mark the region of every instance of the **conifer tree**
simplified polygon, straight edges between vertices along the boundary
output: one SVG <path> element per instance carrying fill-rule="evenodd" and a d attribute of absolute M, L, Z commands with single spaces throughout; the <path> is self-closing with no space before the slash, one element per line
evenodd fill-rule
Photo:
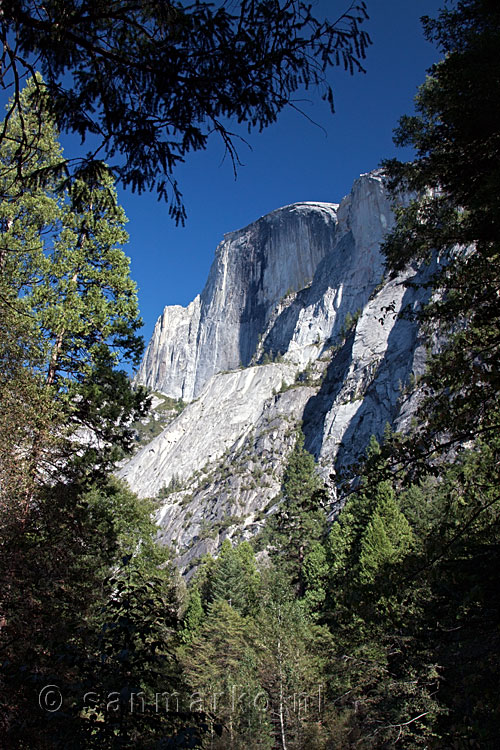
<path fill-rule="evenodd" d="M 32 112 L 31 95 L 35 83 L 30 81 L 20 97 L 21 111 L 7 121 L 0 156 L 2 191 L 5 197 L 0 207 L 0 265 L 3 301 L 13 316 L 26 321 L 24 343 L 27 358 L 35 365 L 34 375 L 57 405 L 60 425 L 46 428 L 52 433 L 86 428 L 94 438 L 76 455 L 72 443 L 67 445 L 66 460 L 57 462 L 59 467 L 68 466 L 68 457 L 73 456 L 73 465 L 84 463 L 85 453 L 94 470 L 99 463 L 104 469 L 117 455 L 117 449 L 127 449 L 131 445 L 130 419 L 141 412 L 145 398 L 143 391 L 132 392 L 125 374 L 116 368 L 122 362 L 137 363 L 142 350 L 142 340 L 137 332 L 140 325 L 135 286 L 129 276 L 129 262 L 120 247 L 128 238 L 122 227 L 126 220 L 106 171 L 88 183 L 76 182 L 67 190 L 61 173 L 56 173 L 42 186 L 31 175 L 60 163 L 62 158 L 53 121 L 45 114 Z M 13 155 L 24 127 L 35 131 L 42 116 L 43 132 L 37 139 L 37 147 L 23 163 L 21 169 Z M 43 464 L 43 445 L 46 430 L 32 433 L 36 446 L 32 450 L 33 472 L 48 471 L 47 461 Z M 21 176 L 27 177 L 31 189 L 21 188 Z"/>
<path fill-rule="evenodd" d="M 417 624 L 418 599 L 424 592 L 419 585 L 415 587 L 419 595 L 413 599 L 411 592 L 411 569 L 414 535 L 389 481 L 374 482 L 370 472 L 374 465 L 386 463 L 377 444 L 372 440 L 369 461 L 365 467 L 358 492 L 350 498 L 342 510 L 330 533 L 328 546 L 330 574 L 325 618 L 334 634 L 337 654 L 330 665 L 331 682 L 329 686 L 341 712 L 338 743 L 340 747 L 349 747 L 349 737 L 355 737 L 359 746 L 369 748 L 386 747 L 400 735 L 407 737 L 414 747 L 425 746 L 433 732 L 433 723 L 439 711 L 434 694 L 437 684 L 437 674 L 433 657 L 415 637 L 414 627 L 419 630 L 421 623 Z"/>
<path fill-rule="evenodd" d="M 37 489 L 36 506 L 31 504 L 21 523 L 1 524 L 0 609 L 3 618 L 0 633 L 0 698 L 7 711 L 0 726 L 1 747 L 73 747 L 78 748 L 119 747 L 128 733 L 147 741 L 174 736 L 179 723 L 189 724 L 193 719 L 156 713 L 150 702 L 159 684 L 165 690 L 175 690 L 178 680 L 172 639 L 176 621 L 177 600 L 168 551 L 157 546 L 150 506 L 114 479 L 85 491 L 70 483 Z M 60 709 L 49 713 L 38 702 L 39 691 L 47 684 L 55 684 L 63 699 Z M 148 704 L 146 713 L 130 710 L 131 691 L 146 690 Z M 109 694 L 118 697 L 110 710 L 106 709 Z"/>
<path fill-rule="evenodd" d="M 222 545 L 219 556 L 215 563 L 210 588 L 210 600 L 214 602 L 222 600 L 227 602 L 239 612 L 244 615 L 253 613 L 257 605 L 257 596 L 259 581 L 259 577 L 255 564 L 255 558 L 252 548 L 246 541 L 234 548 L 229 539 L 225 539 Z"/>
<path fill-rule="evenodd" d="M 319 617 L 326 599 L 327 580 L 329 571 L 325 546 L 320 541 L 312 541 L 309 550 L 305 556 L 302 570 L 305 592 L 303 600 L 304 606 L 307 612 L 315 617 Z"/>
<path fill-rule="evenodd" d="M 396 143 L 415 148 L 416 156 L 410 163 L 385 162 L 394 189 L 410 191 L 410 201 L 398 209 L 397 221 L 384 246 L 390 270 L 396 272 L 410 264 L 441 260 L 432 282 L 436 293 L 419 316 L 432 343 L 440 342 L 419 385 L 424 395 L 409 436 L 394 435 L 366 462 L 357 491 L 347 502 L 330 534 L 330 581 L 328 619 L 345 660 L 332 661 L 332 685 L 346 712 L 345 747 L 355 737 L 357 747 L 409 747 L 496 746 L 498 730 L 498 636 L 499 602 L 497 585 L 499 510 L 498 396 L 499 324 L 498 201 L 500 177 L 498 154 L 499 130 L 499 5 L 489 0 L 461 0 L 446 5 L 435 20 L 423 18 L 426 36 L 446 54 L 432 69 L 416 98 L 416 116 L 401 119 Z"/>
<path fill-rule="evenodd" d="M 359 563 L 360 569 L 360 581 L 365 582 L 373 581 L 378 572 L 382 569 L 384 565 L 396 563 L 401 560 L 410 548 L 412 540 L 412 533 L 408 521 L 399 509 L 395 500 L 394 492 L 390 492 L 387 496 L 379 500 L 374 513 L 368 525 L 361 541 L 361 547 Z"/>
<path fill-rule="evenodd" d="M 329 635 L 326 630 L 313 626 L 302 605 L 297 599 L 288 579 L 278 567 L 271 566 L 263 571 L 261 594 L 262 606 L 257 618 L 257 631 L 260 645 L 259 654 L 259 664 L 260 682 L 268 697 L 268 713 L 272 723 L 274 742 L 273 746 L 282 750 L 299 750 L 304 747 L 319 748 L 325 747 L 326 737 L 321 724 L 323 716 L 323 659 L 331 646 Z"/>
<path fill-rule="evenodd" d="M 27 0 L 21 4 L 15 2 L 3 3 L 0 17 L 1 57 L 0 88 L 16 92 L 7 117 L 15 117 L 20 110 L 19 83 L 39 65 L 46 81 L 37 87 L 38 100 L 44 99 L 61 129 L 78 135 L 83 143 L 89 135 L 93 140 L 83 158 L 66 162 L 70 177 L 90 177 L 104 166 L 100 159 L 114 160 L 113 175 L 138 192 L 157 189 L 159 196 L 170 201 L 170 214 L 179 222 L 186 217 L 174 171 L 191 152 L 205 149 L 211 134 L 217 134 L 236 168 L 238 162 L 235 136 L 228 124 L 228 120 L 259 131 L 274 122 L 285 106 L 294 105 L 294 95 L 301 86 L 319 85 L 333 110 L 333 94 L 326 80 L 326 70 L 340 65 L 347 71 L 363 70 L 361 63 L 370 40 L 360 26 L 367 16 L 365 2 L 341 3 L 335 10 L 335 23 L 315 18 L 310 5 L 302 0 L 268 2 L 264 0 L 212 4 L 201 0 L 188 4 L 175 0 L 143 0 L 139 3 L 116 0 L 109 4 L 100 0 L 44 0 Z M 19 164 L 37 145 L 37 130 L 22 129 L 17 152 Z M 0 128 L 0 142 L 6 135 Z"/>
<path fill-rule="evenodd" d="M 192 641 L 180 649 L 179 658 L 184 671 L 184 677 L 191 691 L 193 706 L 211 716 L 211 731 L 207 738 L 206 746 L 219 750 L 229 747 L 239 750 L 249 746 L 270 750 L 269 735 L 266 719 L 259 710 L 258 704 L 254 700 L 260 690 L 258 679 L 255 646 L 255 629 L 251 620 L 244 617 L 226 601 L 218 598 L 211 606 L 208 616 Z M 216 732 L 219 726 L 223 731 Z"/>
<path fill-rule="evenodd" d="M 0 157 L 3 200 L 0 211 L 0 360 L 4 365 L 0 379 L 0 501 L 0 582 L 1 660 L 0 690 L 8 710 L 7 720 L 0 728 L 2 745 L 40 747 L 75 742 L 73 746 L 92 747 L 97 734 L 80 702 L 87 684 L 98 682 L 96 666 L 111 656 L 111 642 L 101 649 L 99 612 L 115 605 L 114 633 L 120 616 L 118 598 L 113 599 L 110 569 L 118 570 L 124 556 L 133 556 L 135 579 L 126 584 L 134 608 L 147 607 L 149 588 L 137 582 L 141 575 L 158 580 L 168 578 L 165 555 L 156 554 L 148 505 L 139 506 L 136 497 L 106 479 L 106 471 L 130 441 L 129 420 L 144 409 L 144 392 L 133 393 L 126 374 L 116 368 L 123 361 L 136 362 L 142 347 L 135 289 L 121 245 L 126 239 L 123 229 L 125 218 L 105 171 L 92 182 L 74 183 L 70 191 L 59 168 L 41 184 L 33 175 L 50 166 L 58 167 L 61 155 L 53 122 L 44 114 L 31 109 L 30 82 L 20 98 L 22 109 L 5 124 Z M 67 700 L 56 722 L 42 712 L 34 712 L 37 681 L 52 678 L 66 689 Z M 42 133 L 35 132 L 37 146 L 21 164 L 12 156 L 21 138 L 43 123 Z M 153 642 L 149 616 L 143 608 L 142 623 L 144 649 Z M 109 738 L 115 731 L 108 725 L 101 727 Z M 113 673 L 118 675 L 116 652 Z"/>
<path fill-rule="evenodd" d="M 427 396 L 419 413 L 419 426 L 401 452 L 401 460 L 409 457 L 422 475 L 430 463 L 430 457 L 448 447 L 499 429 L 497 405 L 500 391 L 499 371 L 500 352 L 498 291 L 500 282 L 499 241 L 499 209 L 500 163 L 498 158 L 500 137 L 499 83 L 500 67 L 497 51 L 500 40 L 500 8 L 494 0 L 461 0 L 452 7 L 445 7 L 434 20 L 424 16 L 424 35 L 446 54 L 431 70 L 416 97 L 416 115 L 403 117 L 396 132 L 396 144 L 414 148 L 417 157 L 406 164 L 393 159 L 384 163 L 393 190 L 408 190 L 412 196 L 410 203 L 398 209 L 397 220 L 384 245 L 389 270 L 396 272 L 410 262 L 428 262 L 438 254 L 442 264 L 432 280 L 437 293 L 420 317 L 426 326 L 432 344 L 439 335 L 440 347 L 430 359 L 428 371 L 419 386 L 426 388 Z"/>
<path fill-rule="evenodd" d="M 202 603 L 200 592 L 197 586 L 193 586 L 190 590 L 187 606 L 183 616 L 183 626 L 180 635 L 182 642 L 189 643 L 195 637 L 200 628 L 205 616 Z"/>
<path fill-rule="evenodd" d="M 326 497 L 322 482 L 316 471 L 314 457 L 304 449 L 304 436 L 302 432 L 298 432 L 295 445 L 289 457 L 285 468 L 282 488 L 283 500 L 272 523 L 274 532 L 273 543 L 276 544 L 277 554 L 283 561 L 284 568 L 301 597 L 305 591 L 305 581 L 303 571 L 304 561 L 314 542 L 320 543 L 323 538 L 326 526 L 326 516 L 324 508 Z"/>

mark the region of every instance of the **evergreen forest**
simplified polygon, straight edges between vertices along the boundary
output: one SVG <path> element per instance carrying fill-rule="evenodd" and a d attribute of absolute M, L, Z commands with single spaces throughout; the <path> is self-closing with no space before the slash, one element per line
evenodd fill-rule
<path fill-rule="evenodd" d="M 367 9 L 355 2 L 344 34 L 316 22 L 303 2 L 244 2 L 236 39 L 228 10 L 194 2 L 190 19 L 180 3 L 63 2 L 48 1 L 48 21 L 37 2 L 3 2 L 0 14 L 4 38 L 2 69 L 14 71 L 15 85 L 0 134 L 0 746 L 8 750 L 205 748 L 213 750 L 370 750 L 374 748 L 456 750 L 497 748 L 500 724 L 500 184 L 500 8 L 495 0 L 453 0 L 434 18 L 422 18 L 424 34 L 441 53 L 416 94 L 416 114 L 400 118 L 396 144 L 414 148 L 412 161 L 387 160 L 381 164 L 395 198 L 405 194 L 383 248 L 387 275 L 438 259 L 427 306 L 417 313 L 428 344 L 427 372 L 407 387 L 418 393 L 418 406 L 409 433 L 386 431 L 383 440 L 372 439 L 357 464 L 334 478 L 343 509 L 332 517 L 328 494 L 299 429 L 285 467 L 278 507 L 259 536 L 234 546 L 227 538 L 217 557 L 205 556 L 187 580 L 178 573 L 168 548 L 157 545 L 153 501 L 139 500 L 112 472 L 133 445 L 132 422 L 147 414 L 151 399 L 144 387 L 133 388 L 124 366 L 137 367 L 143 352 L 137 294 L 126 254 L 126 216 L 117 199 L 116 182 L 167 197 L 173 219 L 183 220 L 184 208 L 172 171 L 186 153 L 205 147 L 206 135 L 200 129 L 204 80 L 214 74 L 211 118 L 235 117 L 258 129 L 272 123 L 300 83 L 320 83 L 328 65 L 360 66 L 369 40 L 359 29 Z M 185 82 L 184 100 L 171 101 L 177 140 L 161 141 L 162 92 L 156 89 L 155 47 L 166 27 L 202 57 L 217 39 L 226 57 Z M 76 164 L 63 154 L 58 135 L 65 129 L 102 140 L 107 162 L 95 156 Z M 126 102 L 124 76 L 136 42 L 142 57 L 140 102 Z M 134 107 L 143 120 L 133 142 L 118 124 Z M 102 46 L 103 22 L 115 23 L 117 48 Z M 76 86 L 70 91 L 56 83 L 72 64 Z M 169 62 L 182 79 L 185 60 L 178 55 Z M 34 49 L 40 53 L 40 70 L 30 62 Z M 249 46 L 241 60 L 236 51 L 246 38 Z M 218 132 L 233 147 L 222 124 Z"/>

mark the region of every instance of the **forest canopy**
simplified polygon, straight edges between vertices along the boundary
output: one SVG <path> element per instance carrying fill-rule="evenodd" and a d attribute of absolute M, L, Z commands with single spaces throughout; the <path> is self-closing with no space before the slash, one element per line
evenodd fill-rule
<path fill-rule="evenodd" d="M 156 544 L 153 501 L 140 500 L 109 473 L 119 457 L 131 449 L 130 420 L 145 413 L 147 394 L 132 388 L 119 363 L 138 360 L 141 350 L 136 292 L 123 251 L 125 215 L 116 200 L 115 177 L 140 190 L 168 183 L 173 216 L 184 216 L 172 171 L 190 150 L 203 147 L 211 129 L 232 140 L 217 118 L 231 116 L 259 129 L 272 121 L 299 85 L 322 84 L 327 67 L 338 62 L 359 68 L 368 39 L 358 29 L 365 12 L 361 3 L 331 26 L 318 23 L 303 2 L 242 1 L 239 15 L 231 15 L 232 4 L 141 2 L 11 2 L 2 3 L 4 85 L 13 76 L 13 97 L 0 132 L 0 626 L 0 744 L 6 748 L 145 749 L 159 748 L 365 750 L 497 748 L 499 731 L 500 397 L 499 92 L 500 9 L 496 0 L 458 0 L 424 23 L 425 34 L 444 53 L 417 93 L 415 115 L 402 118 L 395 139 L 416 152 L 411 162 L 388 161 L 383 168 L 396 194 L 407 193 L 384 246 L 389 274 L 436 260 L 429 305 L 416 311 L 428 349 L 428 371 L 410 387 L 420 400 L 410 430 L 403 435 L 386 429 L 382 444 L 373 437 L 334 518 L 329 496 L 301 432 L 289 433 L 276 497 L 261 514 L 262 531 L 250 540 L 224 539 L 217 553 L 194 561 L 188 582 L 181 580 L 167 549 Z M 58 141 L 58 125 L 98 144 L 81 163 L 65 161 Z M 158 49 L 180 65 L 163 81 Z M 157 693 L 179 699 L 174 710 L 158 710 Z M 144 115 L 144 129 L 130 131 L 129 109 Z M 22 90 L 21 81 L 36 63 L 42 68 Z M 218 89 L 226 62 L 233 77 Z M 100 158 L 118 158 L 111 175 Z M 56 703 L 43 702 L 46 686 Z M 222 70 L 212 70 L 211 53 Z"/>

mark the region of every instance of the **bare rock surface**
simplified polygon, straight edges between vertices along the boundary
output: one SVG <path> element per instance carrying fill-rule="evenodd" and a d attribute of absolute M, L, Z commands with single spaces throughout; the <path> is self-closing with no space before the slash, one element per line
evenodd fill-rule
<path fill-rule="evenodd" d="M 307 448 L 316 456 L 324 479 L 362 454 L 372 434 L 380 438 L 386 425 L 404 429 L 411 419 L 415 404 L 404 396 L 405 386 L 425 368 L 425 349 L 417 326 L 402 311 L 418 308 L 425 299 L 425 290 L 408 288 L 404 281 L 431 271 L 410 269 L 396 279 L 386 280 L 380 245 L 394 218 L 382 175 L 377 172 L 360 176 L 349 195 L 339 204 L 301 203 L 279 209 L 243 229 L 226 235 L 217 252 L 205 289 L 187 308 L 167 306 L 157 324 L 136 381 L 188 405 L 150 442 L 141 448 L 119 472 L 140 496 L 158 497 L 158 521 L 160 538 L 175 549 L 180 567 L 186 569 L 205 552 L 216 552 L 224 538 L 247 539 L 259 532 L 279 501 L 283 471 L 299 425 L 304 430 Z M 330 486 L 332 509 L 336 507 L 335 487 Z"/>

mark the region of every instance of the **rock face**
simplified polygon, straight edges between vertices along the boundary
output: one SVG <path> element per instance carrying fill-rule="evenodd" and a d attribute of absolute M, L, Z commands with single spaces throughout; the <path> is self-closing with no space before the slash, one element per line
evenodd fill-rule
<path fill-rule="evenodd" d="M 248 538 L 257 533 L 277 504 L 286 457 L 293 446 L 297 427 L 301 425 L 306 437 L 306 446 L 317 458 L 322 475 L 329 478 L 335 465 L 344 465 L 362 454 L 372 434 L 381 436 L 387 423 L 402 429 L 410 418 L 415 405 L 405 400 L 403 388 L 410 378 L 422 373 L 426 355 L 415 324 L 399 314 L 403 308 L 420 306 L 425 292 L 404 286 L 405 279 L 424 272 L 409 270 L 396 280 L 384 281 L 380 243 L 394 219 L 381 174 L 361 175 L 341 204 L 304 203 L 281 208 L 244 229 L 227 235 L 219 247 L 204 291 L 187 307 L 166 307 L 158 322 L 136 380 L 171 397 L 190 401 L 182 413 L 123 467 L 121 473 L 139 495 L 159 497 L 158 520 L 161 538 L 176 549 L 180 566 L 187 567 L 202 553 L 215 551 L 226 535 L 235 539 Z M 331 486 L 332 510 L 336 503 L 335 488 Z"/>
<path fill-rule="evenodd" d="M 287 292 L 304 288 L 310 282 L 319 263 L 335 246 L 337 204 L 303 203 L 281 208 L 241 230 L 227 234 L 219 246 L 204 291 L 186 308 L 175 306 L 166 307 L 158 321 L 136 379 L 140 383 L 186 401 L 196 398 L 210 377 L 216 373 L 250 364 L 269 319 Z"/>

